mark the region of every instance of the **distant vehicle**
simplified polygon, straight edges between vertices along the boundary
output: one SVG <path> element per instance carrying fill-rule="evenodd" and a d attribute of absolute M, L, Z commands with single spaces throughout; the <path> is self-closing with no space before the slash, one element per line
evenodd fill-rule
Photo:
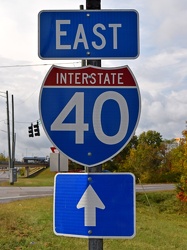
<path fill-rule="evenodd" d="M 26 163 L 48 163 L 49 161 L 49 157 L 48 156 L 44 157 L 41 157 L 36 156 L 32 157 L 23 157 L 23 162 Z"/>

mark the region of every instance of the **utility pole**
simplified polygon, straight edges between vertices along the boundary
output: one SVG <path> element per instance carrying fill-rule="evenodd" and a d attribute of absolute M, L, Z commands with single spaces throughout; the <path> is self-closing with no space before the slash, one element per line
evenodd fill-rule
<path fill-rule="evenodd" d="M 15 139 L 14 124 L 14 98 L 12 94 L 12 155 L 11 164 L 11 168 L 14 168 L 15 154 Z"/>
<path fill-rule="evenodd" d="M 9 111 L 9 102 L 8 91 L 6 91 L 6 97 L 7 111 L 7 129 L 8 143 L 8 149 L 9 163 L 9 171 L 11 167 L 11 149 L 10 134 L 10 126 Z"/>
<path fill-rule="evenodd" d="M 11 148 L 11 143 L 10 128 L 10 124 L 9 107 L 9 98 L 8 91 L 6 91 L 6 95 L 7 113 L 7 128 L 8 144 L 9 168 L 9 181 L 12 186 L 16 180 L 17 182 L 17 171 L 18 170 L 14 169 L 15 151 L 15 141 L 14 124 L 14 99 L 12 94 L 12 151 Z"/>
<path fill-rule="evenodd" d="M 102 238 L 96 239 L 91 239 L 90 237 L 88 244 L 89 250 L 103 250 L 103 240 Z M 100 10 L 101 8 L 101 0 L 86 0 L 86 9 L 89 10 Z M 89 167 L 87 168 L 87 172 L 102 172 L 102 165 L 100 165 L 93 167 Z M 87 65 L 91 65 L 99 67 L 101 67 L 101 60 L 87 60 Z"/>

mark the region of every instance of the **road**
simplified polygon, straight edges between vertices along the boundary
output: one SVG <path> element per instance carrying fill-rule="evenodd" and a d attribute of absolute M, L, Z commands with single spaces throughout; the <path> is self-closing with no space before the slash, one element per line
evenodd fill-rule
<path fill-rule="evenodd" d="M 162 191 L 166 191 L 175 190 L 176 186 L 175 184 L 145 184 L 143 185 L 136 185 L 136 192 L 147 192 Z"/>
<path fill-rule="evenodd" d="M 9 177 L 9 171 L 6 170 L 6 171 L 1 170 L 0 173 L 0 181 L 6 181 Z"/>
<path fill-rule="evenodd" d="M 0 203 L 6 203 L 11 201 L 18 200 L 34 198 L 49 196 L 53 195 L 53 187 L 16 187 L 12 186 L 10 187 L 0 187 Z"/>
<path fill-rule="evenodd" d="M 53 187 L 17 187 L 12 186 L 8 187 L 0 187 L 0 203 L 5 203 L 16 200 L 26 199 L 42 197 L 48 196 L 52 196 L 53 194 Z M 173 184 L 149 184 L 147 185 L 136 185 L 136 192 L 142 192 L 161 191 L 173 190 L 175 189 L 175 185 Z"/>

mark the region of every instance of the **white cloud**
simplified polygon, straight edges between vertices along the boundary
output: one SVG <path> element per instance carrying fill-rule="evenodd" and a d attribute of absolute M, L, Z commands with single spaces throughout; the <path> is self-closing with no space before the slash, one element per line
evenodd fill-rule
<path fill-rule="evenodd" d="M 187 101 L 186 97 L 187 93 L 187 90 L 177 91 L 173 91 L 169 94 L 167 96 L 159 93 L 155 92 L 151 94 L 147 92 L 142 92 L 142 112 L 140 125 L 138 131 L 140 133 L 143 131 L 151 130 L 155 130 L 161 133 L 164 139 L 169 139 L 181 136 L 181 133 L 184 128 L 186 118 L 187 114 L 186 109 L 187 111 Z"/>

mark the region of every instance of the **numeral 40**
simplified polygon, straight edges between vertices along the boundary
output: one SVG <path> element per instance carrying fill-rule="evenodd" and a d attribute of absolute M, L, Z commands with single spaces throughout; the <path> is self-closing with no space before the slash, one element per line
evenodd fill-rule
<path fill-rule="evenodd" d="M 129 115 L 127 103 L 125 99 L 122 95 L 117 92 L 113 91 L 107 91 L 99 95 L 94 104 L 92 118 L 93 125 L 94 131 L 96 136 L 102 143 L 110 145 L 116 144 L 123 140 L 127 132 L 129 121 Z M 51 131 L 75 131 L 75 144 L 84 144 L 84 133 L 89 131 L 89 123 L 84 123 L 84 92 L 76 92 L 69 101 L 54 121 L 51 126 Z M 104 103 L 109 100 L 113 100 L 117 102 L 119 108 L 120 114 L 120 120 L 118 132 L 114 135 L 110 136 L 105 134 L 102 128 L 101 120 L 102 108 Z M 69 114 L 73 109 L 75 107 L 75 123 L 65 123 L 64 121 Z M 112 117 L 111 120 L 112 123 Z"/>

